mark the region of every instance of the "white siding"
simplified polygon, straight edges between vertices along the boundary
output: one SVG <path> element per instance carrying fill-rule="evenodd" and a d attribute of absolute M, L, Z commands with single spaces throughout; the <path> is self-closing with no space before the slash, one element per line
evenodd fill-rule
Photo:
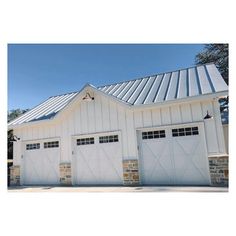
<path fill-rule="evenodd" d="M 201 104 L 199 102 L 195 102 L 191 104 L 192 117 L 193 121 L 198 121 L 203 119 L 202 109 L 201 108 Z"/>
<path fill-rule="evenodd" d="M 180 109 L 179 105 L 175 105 L 170 107 L 171 115 L 172 124 L 178 124 L 182 122 Z"/>
<path fill-rule="evenodd" d="M 73 112 L 74 120 L 74 130 L 75 134 L 77 134 L 81 133 L 81 107 L 79 104 L 76 110 L 75 108 L 75 111 Z"/>
<path fill-rule="evenodd" d="M 159 126 L 163 123 L 161 123 L 161 118 L 160 109 L 153 109 L 152 112 L 152 122 L 153 126 Z"/>
<path fill-rule="evenodd" d="M 119 129 L 122 130 L 122 141 L 123 151 L 122 149 L 123 153 L 123 158 L 127 157 L 128 155 L 128 140 L 127 133 L 126 124 L 125 109 L 122 107 L 118 107 L 118 119 Z"/>
<path fill-rule="evenodd" d="M 180 107 L 181 111 L 182 121 L 184 123 L 192 122 L 192 116 L 190 104 L 184 103 L 186 104 L 181 104 Z"/>
<path fill-rule="evenodd" d="M 143 122 L 142 111 L 136 111 L 135 110 L 134 115 L 135 128 L 143 127 Z"/>
<path fill-rule="evenodd" d="M 131 158 L 135 158 L 136 156 L 137 145 L 136 136 L 136 132 L 134 126 L 133 112 L 129 111 L 126 111 L 126 122 L 127 126 L 128 146 L 128 157 Z"/>
<path fill-rule="evenodd" d="M 208 119 L 204 121 L 205 123 L 206 140 L 207 144 L 208 153 L 211 154 L 216 154 L 219 152 L 219 148 L 218 143 L 216 129 L 215 118 L 213 114 L 213 107 L 211 102 L 210 101 L 206 102 L 203 102 L 202 104 L 202 108 L 203 118 L 207 113 L 208 110 L 209 114 L 213 116 L 213 119 Z"/>
<path fill-rule="evenodd" d="M 85 134 L 88 133 L 88 115 L 87 106 L 86 102 L 82 101 L 81 104 L 81 133 Z"/>
<path fill-rule="evenodd" d="M 101 97 L 102 111 L 102 115 L 103 127 L 103 131 L 109 131 L 110 129 L 110 115 L 109 106 L 109 102 L 107 98 Z"/>
<path fill-rule="evenodd" d="M 110 124 L 111 130 L 118 130 L 118 117 L 116 104 L 113 102 L 109 102 L 109 106 L 110 118 Z"/>
<path fill-rule="evenodd" d="M 95 120 L 96 132 L 102 132 L 103 130 L 102 112 L 101 100 L 101 96 L 97 95 L 96 94 L 94 102 L 95 104 L 95 112 L 96 116 Z"/>
<path fill-rule="evenodd" d="M 87 102 L 87 104 L 86 102 L 87 106 L 88 122 L 88 133 L 94 133 L 96 130 L 95 125 L 96 125 L 94 114 L 94 102 Z"/>
<path fill-rule="evenodd" d="M 209 154 L 221 153 L 225 151 L 224 146 L 223 133 L 217 106 L 210 101 L 208 102 L 193 102 L 190 104 L 177 104 L 166 107 L 158 107 L 150 109 L 131 111 L 101 95 L 95 94 L 95 101 L 87 102 L 83 101 L 78 103 L 71 111 L 60 120 L 58 120 L 49 125 L 44 123 L 33 127 L 23 128 L 19 135 L 22 141 L 30 139 L 36 139 L 34 140 L 45 138 L 61 137 L 61 161 L 71 161 L 71 145 L 72 135 L 91 134 L 101 132 L 106 132 L 119 130 L 121 133 L 122 151 L 123 159 L 133 158 L 137 158 L 137 144 L 136 129 L 143 127 L 152 127 L 164 125 L 179 124 L 183 123 L 203 121 L 203 118 L 208 110 L 210 114 L 214 114 L 214 119 L 205 121 L 205 128 L 207 147 Z M 19 149 L 18 143 L 14 145 L 14 151 L 20 153 Z M 14 162 L 19 163 L 20 155 L 15 158 Z"/>
<path fill-rule="evenodd" d="M 69 161 L 71 159 L 71 155 L 68 152 L 69 146 L 70 146 L 68 134 L 69 134 L 68 131 L 69 131 L 68 128 L 68 122 L 66 122 L 65 120 L 62 122 L 61 129 L 62 134 L 61 139 L 61 145 L 60 143 L 61 151 L 61 161 L 64 162 Z"/>
<path fill-rule="evenodd" d="M 16 141 L 18 142 L 14 142 L 13 145 L 13 164 L 16 165 L 20 165 L 21 163 L 21 154 L 22 156 L 21 152 L 22 154 L 21 150 L 22 146 L 21 145 L 21 141 Z M 16 136 L 21 138 L 22 140 L 22 133 L 20 129 L 16 129 L 18 130 L 14 130 L 14 135 L 16 135 Z"/>
<path fill-rule="evenodd" d="M 165 107 L 161 108 L 161 115 L 162 125 L 167 125 L 171 124 L 170 109 L 169 107 Z"/>
<path fill-rule="evenodd" d="M 143 123 L 144 127 L 148 127 L 152 126 L 152 117 L 151 110 L 145 110 L 142 112 L 143 116 Z"/>
<path fill-rule="evenodd" d="M 213 101 L 214 118 L 216 130 L 218 142 L 219 148 L 219 152 L 222 153 L 226 153 L 224 137 L 222 122 L 221 121 L 220 106 L 217 100 Z"/>

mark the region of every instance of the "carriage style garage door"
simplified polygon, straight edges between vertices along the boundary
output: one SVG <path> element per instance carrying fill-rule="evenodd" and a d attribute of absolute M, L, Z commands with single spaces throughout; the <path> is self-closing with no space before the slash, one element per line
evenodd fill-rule
<path fill-rule="evenodd" d="M 151 185 L 209 185 L 210 181 L 206 145 L 205 141 L 204 126 L 199 123 L 197 124 L 189 124 L 149 130 L 141 131 L 140 139 L 141 141 L 140 157 L 141 173 L 141 178 L 142 184 Z"/>
<path fill-rule="evenodd" d="M 54 140 L 46 141 L 38 140 L 40 141 L 28 142 L 23 144 L 24 151 L 23 160 L 24 163 L 23 168 L 23 181 L 25 185 L 35 185 L 39 184 L 42 185 L 55 184 L 59 184 L 60 179 L 59 174 L 60 152 L 60 144 L 59 140 Z"/>
<path fill-rule="evenodd" d="M 78 185 L 123 185 L 122 156 L 122 149 L 120 139 L 120 135 L 116 133 L 110 134 L 100 134 L 79 137 L 73 139 L 74 145 L 73 165 L 74 177 L 74 183 Z"/>

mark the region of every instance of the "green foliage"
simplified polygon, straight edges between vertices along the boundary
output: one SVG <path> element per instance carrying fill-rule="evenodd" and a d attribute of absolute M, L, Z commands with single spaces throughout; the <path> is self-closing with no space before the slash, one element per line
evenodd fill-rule
<path fill-rule="evenodd" d="M 228 85 L 228 59 L 229 57 L 228 44 L 206 44 L 204 50 L 196 55 L 195 59 L 196 65 L 200 65 L 208 63 L 214 63 L 219 70 L 223 78 Z M 228 123 L 228 113 L 229 105 L 228 107 L 229 100 L 228 96 L 220 99 L 219 98 L 221 116 L 223 124 L 224 123 Z"/>
<path fill-rule="evenodd" d="M 199 65 L 200 65 L 208 63 L 214 63 L 217 67 L 221 73 L 222 76 L 227 84 L 228 84 L 228 56 L 229 58 L 228 44 L 206 44 L 204 50 L 196 55 L 195 60 L 196 64 Z"/>
<path fill-rule="evenodd" d="M 15 119 L 29 110 L 30 109 L 13 109 L 15 110 L 10 110 L 8 113 L 8 122 L 9 122 Z"/>
<path fill-rule="evenodd" d="M 15 119 L 29 110 L 30 109 L 16 109 L 14 110 L 10 110 L 12 111 L 8 112 L 8 122 L 9 122 Z M 9 130 L 8 133 L 8 159 L 13 159 L 13 142 L 11 141 L 13 138 L 13 130 Z"/>

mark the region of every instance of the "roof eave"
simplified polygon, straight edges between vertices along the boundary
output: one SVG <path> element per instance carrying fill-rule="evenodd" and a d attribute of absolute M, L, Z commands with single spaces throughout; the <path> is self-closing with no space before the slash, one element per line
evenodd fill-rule
<path fill-rule="evenodd" d="M 133 111 L 134 110 L 145 109 L 150 109 L 155 107 L 159 107 L 168 106 L 171 104 L 187 103 L 197 101 L 202 101 L 217 98 L 224 97 L 228 95 L 228 90 L 214 93 L 205 94 L 194 96 L 182 98 L 177 99 L 173 100 L 166 101 L 149 104 L 144 104 L 136 105 L 132 106 Z"/>
<path fill-rule="evenodd" d="M 49 123 L 53 121 L 55 119 L 53 118 L 50 119 L 37 121 L 33 121 L 25 122 L 20 124 L 12 125 L 8 125 L 8 130 L 20 128 L 26 127 L 27 126 L 38 125 L 46 123 Z"/>

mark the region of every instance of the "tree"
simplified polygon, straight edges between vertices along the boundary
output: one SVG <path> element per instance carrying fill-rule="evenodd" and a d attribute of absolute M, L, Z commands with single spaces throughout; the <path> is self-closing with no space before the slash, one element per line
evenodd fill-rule
<path fill-rule="evenodd" d="M 30 109 L 21 109 L 17 108 L 19 109 L 14 109 L 9 111 L 8 114 L 8 122 L 9 122 L 15 119 L 29 110 Z"/>
<path fill-rule="evenodd" d="M 229 58 L 228 44 L 206 44 L 204 50 L 196 55 L 195 60 L 196 64 L 199 65 L 200 65 L 213 62 L 219 70 L 226 83 L 228 84 L 228 56 Z"/>
<path fill-rule="evenodd" d="M 196 55 L 195 59 L 196 65 L 200 65 L 208 63 L 214 63 L 219 70 L 223 78 L 228 85 L 228 59 L 229 55 L 228 48 L 228 44 L 206 44 L 204 50 Z M 223 124 L 224 123 L 228 123 L 228 101 L 229 101 L 228 97 L 227 97 L 219 99 L 220 106 L 220 110 Z"/>
<path fill-rule="evenodd" d="M 23 109 L 25 110 L 20 109 L 16 109 L 14 110 L 10 110 L 12 111 L 8 112 L 8 122 L 12 121 L 13 120 L 23 114 L 29 110 L 30 109 Z M 8 133 L 8 159 L 13 159 L 13 141 L 12 143 L 13 135 L 13 130 L 9 130 Z"/>

